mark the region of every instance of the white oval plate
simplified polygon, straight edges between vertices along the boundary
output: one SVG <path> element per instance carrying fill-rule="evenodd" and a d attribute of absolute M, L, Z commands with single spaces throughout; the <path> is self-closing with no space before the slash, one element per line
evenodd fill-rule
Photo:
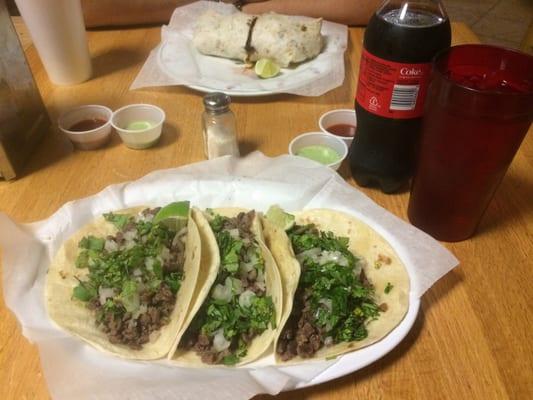
<path fill-rule="evenodd" d="M 333 63 L 325 62 L 328 55 L 327 48 L 318 56 L 312 60 L 300 64 L 292 68 L 282 68 L 278 76 L 267 79 L 262 79 L 257 76 L 252 68 L 247 68 L 243 63 L 233 60 L 203 55 L 190 46 L 189 51 L 201 77 L 202 85 L 190 84 L 185 86 L 204 92 L 221 91 L 231 96 L 263 96 L 286 92 L 294 88 L 304 86 L 329 74 L 334 66 Z M 180 57 L 181 53 L 173 41 L 166 41 L 159 47 L 157 61 L 159 68 L 174 79 L 182 80 L 182 61 Z"/>

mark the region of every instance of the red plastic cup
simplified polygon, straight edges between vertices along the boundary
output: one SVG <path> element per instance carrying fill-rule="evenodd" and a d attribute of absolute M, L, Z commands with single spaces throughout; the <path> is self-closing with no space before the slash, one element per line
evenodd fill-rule
<path fill-rule="evenodd" d="M 445 241 L 461 241 L 473 235 L 488 205 L 529 128 L 533 117 L 533 57 L 517 51 L 486 45 L 463 45 L 450 48 L 436 56 L 423 119 L 419 158 L 412 186 L 408 209 L 408 217 L 412 223 L 437 239 Z"/>

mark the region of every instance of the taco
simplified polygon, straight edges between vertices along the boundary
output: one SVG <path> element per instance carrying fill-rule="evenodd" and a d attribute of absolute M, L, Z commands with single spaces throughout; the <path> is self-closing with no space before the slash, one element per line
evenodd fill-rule
<path fill-rule="evenodd" d="M 282 302 L 280 276 L 272 256 L 263 241 L 262 230 L 259 218 L 255 212 L 229 208 L 209 210 L 196 216 L 201 234 L 208 240 L 213 241 L 218 256 L 212 257 L 215 263 L 211 276 L 199 291 L 194 308 L 190 314 L 190 322 L 180 334 L 179 344 L 171 359 L 182 365 L 199 366 L 220 364 L 230 366 L 245 364 L 259 358 L 272 344 L 280 322 Z"/>
<path fill-rule="evenodd" d="M 279 267 L 287 300 L 292 298 L 293 304 L 285 302 L 282 319 L 282 327 L 275 341 L 275 356 L 278 363 L 300 362 L 306 359 L 326 359 L 367 346 L 383 338 L 399 324 L 408 310 L 409 278 L 406 269 L 392 247 L 376 232 L 364 223 L 349 215 L 332 210 L 317 209 L 295 213 L 295 223 L 283 227 L 274 217 L 269 220 L 269 215 L 276 214 L 268 211 L 264 225 L 266 241 Z"/>
<path fill-rule="evenodd" d="M 178 202 L 167 206 L 162 209 L 141 207 L 105 214 L 84 226 L 61 246 L 48 270 L 45 293 L 45 302 L 49 316 L 57 325 L 101 350 L 125 358 L 148 360 L 166 357 L 171 349 L 188 310 L 196 284 L 200 264 L 201 244 L 199 233 L 195 223 L 191 217 L 188 202 Z M 178 211 L 180 215 L 170 215 L 172 210 Z"/>

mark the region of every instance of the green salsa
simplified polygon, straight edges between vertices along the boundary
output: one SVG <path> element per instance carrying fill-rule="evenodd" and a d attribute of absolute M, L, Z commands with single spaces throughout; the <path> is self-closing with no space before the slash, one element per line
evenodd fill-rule
<path fill-rule="evenodd" d="M 296 154 L 299 156 L 305 157 L 323 164 L 326 165 L 334 163 L 340 160 L 340 156 L 335 150 L 330 147 L 323 145 L 312 145 L 306 146 L 298 150 Z"/>
<path fill-rule="evenodd" d="M 143 130 L 151 128 L 153 125 L 151 122 L 142 120 L 138 120 L 140 121 L 133 121 L 128 124 L 126 128 L 128 130 Z"/>

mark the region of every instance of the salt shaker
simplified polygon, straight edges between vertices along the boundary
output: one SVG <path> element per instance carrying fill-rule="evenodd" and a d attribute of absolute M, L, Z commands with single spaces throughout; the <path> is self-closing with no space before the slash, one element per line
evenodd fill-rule
<path fill-rule="evenodd" d="M 229 107 L 231 100 L 229 96 L 223 93 L 216 92 L 205 95 L 203 99 L 205 110 L 202 116 L 202 120 L 204 140 L 204 146 L 206 157 L 211 159 L 227 155 L 239 156 L 239 152 L 236 134 L 235 121 L 235 116 Z"/>

